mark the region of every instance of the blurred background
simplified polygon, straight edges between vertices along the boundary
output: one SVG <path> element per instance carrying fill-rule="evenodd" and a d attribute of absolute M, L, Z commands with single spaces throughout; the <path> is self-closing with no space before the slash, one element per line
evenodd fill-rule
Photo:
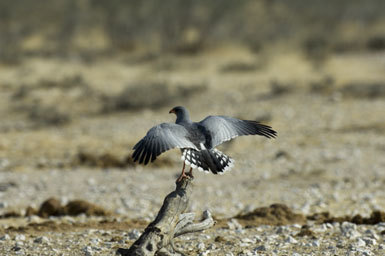
<path fill-rule="evenodd" d="M 0 6 L 0 170 L 15 171 L 90 168 L 131 170 L 138 167 L 130 159 L 130 149 L 152 126 L 161 122 L 174 122 L 175 117 L 167 114 L 174 105 L 183 105 L 189 108 L 193 119 L 197 121 L 210 114 L 220 114 L 261 121 L 270 125 L 279 132 L 278 139 L 273 142 L 261 139 L 240 139 L 221 148 L 238 160 L 237 168 L 248 171 L 257 179 L 268 179 L 308 174 L 317 178 L 362 176 L 366 179 L 376 179 L 382 175 L 385 125 L 384 119 L 385 77 L 385 1 L 381 0 L 292 0 L 288 1 L 266 0 L 215 0 L 211 1 L 197 0 L 134 0 L 130 1 L 116 0 L 1 0 Z M 171 152 L 162 156 L 145 170 L 164 168 L 178 172 L 180 166 L 179 153 Z M 288 194 L 285 202 L 293 202 Z M 325 204 L 312 206 L 322 208 Z"/>
<path fill-rule="evenodd" d="M 154 59 L 156 55 L 168 53 L 181 54 L 198 54 L 216 47 L 231 44 L 239 44 L 249 49 L 253 53 L 280 46 L 287 50 L 299 50 L 314 58 L 325 58 L 328 54 L 358 51 L 372 51 L 381 50 L 385 47 L 383 11 L 385 4 L 382 0 L 356 1 L 343 0 L 339 1 L 326 0 L 254 1 L 247 0 L 235 1 L 188 1 L 169 0 L 160 2 L 153 0 L 140 1 L 62 0 L 13 1 L 3 0 L 0 4 L 0 49 L 0 56 L 3 63 L 15 64 L 24 58 L 33 56 L 66 58 L 75 57 L 90 61 L 94 58 L 119 54 L 128 54 L 139 51 L 148 52 Z"/>

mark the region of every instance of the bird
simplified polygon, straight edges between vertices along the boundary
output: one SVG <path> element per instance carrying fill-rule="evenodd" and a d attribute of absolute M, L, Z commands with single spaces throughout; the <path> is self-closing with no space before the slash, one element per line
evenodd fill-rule
<path fill-rule="evenodd" d="M 214 174 L 222 174 L 231 169 L 234 165 L 234 160 L 215 148 L 225 142 L 233 139 L 239 136 L 250 135 L 258 135 L 270 138 L 275 138 L 278 133 L 269 126 L 256 121 L 248 120 L 243 120 L 231 117 L 218 115 L 211 115 L 198 122 L 191 121 L 189 112 L 184 106 L 176 106 L 169 111 L 170 115 L 172 113 L 176 115 L 176 119 L 175 123 L 162 123 L 151 128 L 147 133 L 133 148 L 134 151 L 132 155 L 133 160 L 145 165 L 155 160 L 161 154 L 166 151 L 177 148 L 181 150 L 183 165 L 182 171 L 176 182 L 186 177 L 192 177 L 192 168 L 207 172 L 211 172 Z M 185 168 L 186 164 L 190 166 L 189 172 L 186 175 Z"/>

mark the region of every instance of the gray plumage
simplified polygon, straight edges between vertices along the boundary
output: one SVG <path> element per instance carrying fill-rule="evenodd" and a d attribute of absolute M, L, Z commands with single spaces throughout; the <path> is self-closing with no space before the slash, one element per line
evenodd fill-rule
<path fill-rule="evenodd" d="M 225 116 L 209 116 L 199 122 L 191 122 L 189 114 L 186 108 L 178 106 L 169 111 L 177 115 L 176 123 L 163 123 L 152 128 L 148 131 L 146 136 L 139 141 L 134 147 L 133 160 L 146 164 L 155 160 L 157 156 L 166 151 L 175 148 L 180 148 L 182 151 L 182 158 L 184 162 L 194 168 L 198 168 L 199 170 L 210 171 L 215 174 L 224 172 L 232 167 L 234 161 L 230 158 L 215 148 L 217 146 L 236 137 L 246 135 L 260 135 L 269 138 L 275 138 L 277 133 L 268 126 L 255 121 L 243 120 Z"/>

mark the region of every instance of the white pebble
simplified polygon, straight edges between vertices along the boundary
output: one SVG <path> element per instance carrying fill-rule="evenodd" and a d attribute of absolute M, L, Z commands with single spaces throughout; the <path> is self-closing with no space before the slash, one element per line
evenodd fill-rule
<path fill-rule="evenodd" d="M 347 222 L 343 222 L 340 227 L 342 235 L 350 239 L 353 239 L 361 236 L 361 235 L 357 230 L 357 225 L 353 223 Z"/>
<path fill-rule="evenodd" d="M 368 246 L 373 246 L 377 244 L 377 241 L 375 239 L 367 237 L 366 237 L 362 239 L 365 243 L 367 247 Z"/>
<path fill-rule="evenodd" d="M 246 244 L 250 243 L 254 243 L 255 242 L 248 238 L 244 238 L 240 241 L 243 243 L 247 243 Z"/>
<path fill-rule="evenodd" d="M 4 235 L 0 237 L 0 241 L 5 241 L 10 239 L 10 236 L 7 234 Z"/>
<path fill-rule="evenodd" d="M 260 236 L 256 235 L 254 237 L 256 243 L 258 243 L 262 242 L 262 240 Z"/>
<path fill-rule="evenodd" d="M 286 243 L 294 244 L 299 242 L 291 236 L 288 236 L 285 240 Z"/>
<path fill-rule="evenodd" d="M 87 246 L 83 248 L 84 255 L 87 256 L 92 256 L 92 248 L 89 246 Z"/>
<path fill-rule="evenodd" d="M 103 245 L 107 248 L 112 248 L 113 244 L 112 242 L 104 242 L 104 244 Z"/>
<path fill-rule="evenodd" d="M 276 228 L 276 232 L 277 234 L 288 233 L 288 229 L 289 230 L 286 226 L 280 226 Z"/>
<path fill-rule="evenodd" d="M 131 240 L 135 240 L 139 238 L 141 234 L 142 233 L 138 230 L 136 229 L 131 230 L 133 231 L 128 232 L 128 234 L 127 234 L 129 239 Z"/>
<path fill-rule="evenodd" d="M 313 240 L 315 241 L 312 241 L 311 245 L 315 247 L 319 247 L 320 246 L 320 242 L 317 240 Z"/>
<path fill-rule="evenodd" d="M 87 180 L 87 184 L 90 186 L 97 184 L 96 183 L 95 179 L 94 178 L 90 178 Z"/>
<path fill-rule="evenodd" d="M 356 224 L 348 222 L 343 222 L 340 227 L 342 231 L 352 230 L 356 230 L 357 228 Z"/>
<path fill-rule="evenodd" d="M 21 247 L 25 244 L 21 241 L 18 241 L 15 243 L 15 247 Z"/>
<path fill-rule="evenodd" d="M 26 238 L 25 235 L 21 234 L 17 234 L 19 235 L 16 235 L 15 240 L 20 241 L 25 241 Z"/>
<path fill-rule="evenodd" d="M 208 250 L 212 250 L 216 249 L 216 245 L 214 244 L 210 244 L 207 248 Z"/>
<path fill-rule="evenodd" d="M 369 235 L 367 236 L 376 240 L 379 240 L 380 239 L 376 232 L 373 230 L 369 229 L 365 231 L 365 234 Z"/>
<path fill-rule="evenodd" d="M 227 224 L 230 230 L 242 230 L 242 225 L 240 224 L 239 223 L 236 219 L 231 219 L 231 220 L 227 222 Z"/>
<path fill-rule="evenodd" d="M 93 238 L 89 241 L 93 244 L 99 244 L 100 240 L 99 238 Z"/>
<path fill-rule="evenodd" d="M 28 216 L 27 219 L 28 222 L 34 222 L 32 223 L 37 222 L 41 219 L 39 216 L 33 215 L 32 216 Z"/>
<path fill-rule="evenodd" d="M 359 247 L 363 247 L 367 245 L 366 244 L 364 240 L 360 238 L 359 237 L 356 241 L 355 246 Z"/>
<path fill-rule="evenodd" d="M 360 253 L 357 255 L 370 256 L 375 255 L 370 251 L 369 250 L 362 248 L 360 248 L 356 250 L 358 251 L 356 252 Z"/>

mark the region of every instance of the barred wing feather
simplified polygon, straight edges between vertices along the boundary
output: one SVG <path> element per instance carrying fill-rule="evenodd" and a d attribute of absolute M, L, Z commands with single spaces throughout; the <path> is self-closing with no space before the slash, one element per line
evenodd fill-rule
<path fill-rule="evenodd" d="M 146 136 L 139 141 L 133 148 L 135 150 L 132 156 L 134 160 L 134 162 L 139 160 L 139 163 L 143 163 L 146 165 L 151 159 L 151 162 L 155 160 L 157 156 L 166 151 L 175 148 L 188 148 L 197 149 L 195 145 L 187 138 L 188 132 L 185 127 L 177 124 L 169 123 L 163 123 L 153 127 L 147 132 Z"/>
<path fill-rule="evenodd" d="M 203 121 L 199 122 L 204 128 L 205 126 L 206 131 L 210 133 L 212 147 L 219 145 L 236 137 L 246 135 L 259 135 L 264 136 L 268 138 L 275 138 L 277 133 L 268 126 L 260 123 L 256 121 L 246 120 L 242 120 L 235 118 L 224 116 L 208 116 Z"/>

